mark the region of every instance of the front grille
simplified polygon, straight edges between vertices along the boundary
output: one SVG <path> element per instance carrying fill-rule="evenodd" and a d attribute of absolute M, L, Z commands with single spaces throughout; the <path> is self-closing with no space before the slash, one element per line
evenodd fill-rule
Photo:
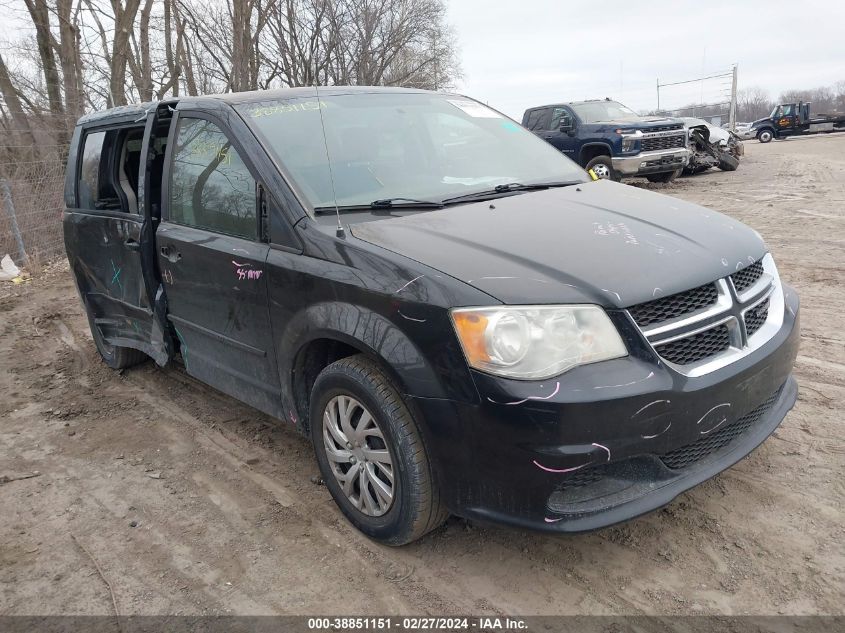
<path fill-rule="evenodd" d="M 669 468 L 675 470 L 684 468 L 723 448 L 740 436 L 757 423 L 768 413 L 781 394 L 782 386 L 761 405 L 730 424 L 685 446 L 678 448 L 659 456 L 662 462 Z"/>
<path fill-rule="evenodd" d="M 659 355 L 669 362 L 681 365 L 687 365 L 697 362 L 727 349 L 730 345 L 730 334 L 727 325 L 720 325 L 685 338 L 680 339 L 655 347 Z"/>
<path fill-rule="evenodd" d="M 757 261 L 749 266 L 735 273 L 730 276 L 736 290 L 740 293 L 749 288 L 760 279 L 763 273 L 763 266 L 761 261 Z"/>
<path fill-rule="evenodd" d="M 686 139 L 684 134 L 680 134 L 676 135 L 672 135 L 649 138 L 644 138 L 641 142 L 641 147 L 642 151 L 648 151 L 663 150 L 677 148 L 684 148 L 686 145 Z"/>
<path fill-rule="evenodd" d="M 556 490 L 561 491 L 575 488 L 579 488 L 599 481 L 606 474 L 607 468 L 607 464 L 601 464 L 596 466 L 584 468 L 564 475 L 561 483 L 557 486 Z"/>
<path fill-rule="evenodd" d="M 773 314 L 772 307 L 781 305 L 782 296 L 777 272 L 769 255 L 728 276 L 689 290 L 646 302 L 627 308 L 628 314 L 657 354 L 677 371 L 686 375 L 701 375 L 747 354 L 770 338 L 774 328 L 764 330 L 766 334 L 760 333 L 766 323 L 780 323 L 780 314 Z"/>
<path fill-rule="evenodd" d="M 718 294 L 714 284 L 710 283 L 693 289 L 637 305 L 629 309 L 631 315 L 639 326 L 643 327 L 691 313 L 695 311 L 715 304 L 718 298 Z"/>
<path fill-rule="evenodd" d="M 747 335 L 749 337 L 758 331 L 767 320 L 769 309 L 770 301 L 767 297 L 767 299 L 745 313 L 745 322 Z"/>
<path fill-rule="evenodd" d="M 679 130 L 683 128 L 683 124 L 668 124 L 655 127 L 651 127 L 644 131 L 645 134 L 656 132 L 659 132 L 675 130 Z"/>

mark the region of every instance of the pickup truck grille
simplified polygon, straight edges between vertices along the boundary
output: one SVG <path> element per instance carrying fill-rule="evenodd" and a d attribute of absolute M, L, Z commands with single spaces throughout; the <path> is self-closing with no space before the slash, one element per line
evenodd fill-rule
<path fill-rule="evenodd" d="M 666 131 L 679 130 L 683 129 L 683 125 L 679 123 L 673 123 L 675 124 L 670 124 L 649 128 L 646 134 L 657 132 L 662 132 Z"/>
<path fill-rule="evenodd" d="M 651 151 L 681 148 L 686 147 L 686 137 L 684 133 L 680 133 L 682 134 L 653 137 L 646 136 L 641 142 L 641 147 L 642 151 Z"/>
<path fill-rule="evenodd" d="M 628 314 L 660 357 L 679 372 L 689 375 L 701 375 L 748 353 L 769 339 L 777 329 L 769 327 L 768 336 L 756 337 L 750 344 L 748 339 L 762 330 L 769 321 L 783 322 L 783 293 L 772 258 L 768 256 L 731 275 L 696 288 L 629 307 Z"/>

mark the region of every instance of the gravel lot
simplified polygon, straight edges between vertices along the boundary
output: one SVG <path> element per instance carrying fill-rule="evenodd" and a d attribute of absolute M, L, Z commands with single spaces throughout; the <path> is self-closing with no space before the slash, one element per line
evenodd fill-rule
<path fill-rule="evenodd" d="M 0 317 L 0 614 L 145 614 L 814 614 L 842 614 L 845 601 L 845 441 L 843 435 L 845 384 L 845 134 L 760 144 L 751 140 L 740 169 L 732 174 L 715 171 L 667 185 L 642 185 L 728 213 L 763 233 L 785 280 L 797 288 L 802 298 L 802 345 L 796 369 L 801 391 L 797 406 L 772 438 L 736 467 L 677 499 L 667 508 L 627 524 L 588 535 L 556 537 L 478 526 L 456 519 L 414 545 L 392 550 L 369 542 L 347 524 L 325 490 L 311 481 L 317 470 L 308 441 L 262 415 L 192 380 L 178 366 L 162 370 L 150 363 L 122 373 L 111 371 L 97 357 L 82 310 L 66 268 L 22 287 L 2 288 Z M 35 471 L 39 477 L 5 481 Z"/>

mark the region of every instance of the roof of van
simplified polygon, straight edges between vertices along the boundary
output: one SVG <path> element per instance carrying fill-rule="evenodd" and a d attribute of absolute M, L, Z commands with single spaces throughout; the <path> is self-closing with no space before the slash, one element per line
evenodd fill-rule
<path fill-rule="evenodd" d="M 286 88 L 194 96 L 188 96 L 116 107 L 87 114 L 79 119 L 78 124 L 84 124 L 114 118 L 128 118 L 134 115 L 142 117 L 152 109 L 162 105 L 181 103 L 200 105 L 204 102 L 220 101 L 235 105 L 245 103 L 313 96 L 317 96 L 317 87 Z M 319 94 L 326 96 L 361 93 L 429 93 L 434 92 L 428 90 L 387 86 L 319 86 Z"/>

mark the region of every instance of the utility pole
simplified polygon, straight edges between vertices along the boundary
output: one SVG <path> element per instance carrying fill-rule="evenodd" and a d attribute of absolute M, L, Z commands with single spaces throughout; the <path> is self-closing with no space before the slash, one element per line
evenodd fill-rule
<path fill-rule="evenodd" d="M 657 78 L 656 86 L 657 92 L 657 112 L 659 115 L 660 109 L 660 87 L 659 78 Z"/>
<path fill-rule="evenodd" d="M 734 64 L 732 70 L 732 82 L 731 95 L 729 119 L 729 125 L 732 132 L 736 132 L 736 121 L 737 99 L 737 64 Z"/>

